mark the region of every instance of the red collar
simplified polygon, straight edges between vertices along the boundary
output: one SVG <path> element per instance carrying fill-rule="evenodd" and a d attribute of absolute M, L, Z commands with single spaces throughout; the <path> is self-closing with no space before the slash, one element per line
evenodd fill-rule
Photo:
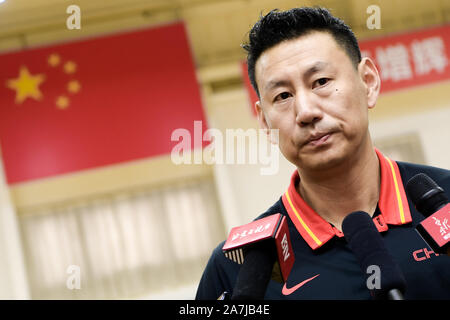
<path fill-rule="evenodd" d="M 373 219 L 375 224 L 380 232 L 388 229 L 386 224 L 399 225 L 410 223 L 412 220 L 405 192 L 397 164 L 383 155 L 380 151 L 375 148 L 376 153 L 378 157 L 381 169 L 381 184 L 379 201 L 378 203 L 381 214 Z M 282 199 L 284 205 L 297 230 L 312 249 L 317 249 L 336 235 L 342 237 L 342 233 L 330 224 L 314 211 L 301 197 L 296 190 L 296 185 L 298 185 L 300 179 L 297 169 L 291 177 L 291 182 L 287 191 L 283 194 Z"/>

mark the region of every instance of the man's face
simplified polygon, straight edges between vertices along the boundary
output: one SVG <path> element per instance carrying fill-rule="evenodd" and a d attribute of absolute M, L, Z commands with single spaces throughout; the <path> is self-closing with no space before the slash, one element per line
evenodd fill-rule
<path fill-rule="evenodd" d="M 279 130 L 279 142 L 280 150 L 288 160 L 303 170 L 322 170 L 338 165 L 356 153 L 362 144 L 370 139 L 368 132 L 368 107 L 373 107 L 375 102 L 369 95 L 370 89 L 367 83 L 367 61 L 362 60 L 357 71 L 346 53 L 328 33 L 315 31 L 294 39 L 283 42 L 263 52 L 256 63 L 255 70 L 256 81 L 260 92 L 260 101 L 257 105 L 259 123 L 262 127 Z"/>

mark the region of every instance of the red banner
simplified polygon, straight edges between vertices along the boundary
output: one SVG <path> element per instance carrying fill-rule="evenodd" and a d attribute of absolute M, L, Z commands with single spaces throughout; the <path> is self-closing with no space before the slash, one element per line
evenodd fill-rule
<path fill-rule="evenodd" d="M 423 85 L 442 81 L 450 79 L 450 25 L 439 27 L 371 40 L 363 41 L 359 43 L 362 55 L 371 57 L 375 62 L 378 68 L 381 79 L 381 93 Z M 254 108 L 254 104 L 258 99 L 255 92 L 251 86 L 248 78 L 246 62 L 242 62 L 242 66 L 244 82 L 249 94 L 252 111 Z"/>
<path fill-rule="evenodd" d="M 247 63 L 242 61 L 241 66 L 241 70 L 244 83 L 248 93 L 248 97 L 252 113 L 255 117 L 257 114 L 255 107 L 255 104 L 259 99 L 256 92 L 252 86 L 248 75 L 248 70 Z"/>
<path fill-rule="evenodd" d="M 171 133 L 178 128 L 185 128 L 193 132 L 193 120 L 202 120 L 203 130 L 207 128 L 194 66 L 184 26 L 181 22 L 163 27 L 19 52 L 0 55 L 0 144 L 8 183 L 14 183 L 169 153 L 174 144 L 171 140 Z"/>
<path fill-rule="evenodd" d="M 373 40 L 360 42 L 360 47 L 362 55 L 371 57 L 377 65 L 381 79 L 381 93 L 400 89 L 409 88 L 420 85 L 429 84 L 450 79 L 450 26 L 443 26 L 435 28 Z"/>

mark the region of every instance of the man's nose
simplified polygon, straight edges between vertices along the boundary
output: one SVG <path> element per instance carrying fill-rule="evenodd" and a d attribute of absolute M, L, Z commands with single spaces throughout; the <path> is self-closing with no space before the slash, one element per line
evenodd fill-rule
<path fill-rule="evenodd" d="M 311 94 L 305 93 L 297 93 L 295 101 L 296 121 L 299 125 L 303 127 L 308 125 L 313 124 L 319 121 L 323 118 L 323 112 L 318 103 Z"/>

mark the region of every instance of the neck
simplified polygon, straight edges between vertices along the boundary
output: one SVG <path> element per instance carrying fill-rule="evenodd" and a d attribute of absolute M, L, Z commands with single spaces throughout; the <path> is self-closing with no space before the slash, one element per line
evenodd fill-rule
<path fill-rule="evenodd" d="M 325 172 L 305 172 L 299 169 L 300 182 L 296 189 L 308 205 L 323 218 L 340 230 L 343 219 L 350 213 L 359 210 L 367 212 L 372 216 L 376 208 L 379 197 L 380 183 L 380 167 L 378 158 L 371 142 L 365 148 L 361 148 L 360 152 L 355 153 L 350 160 Z"/>

